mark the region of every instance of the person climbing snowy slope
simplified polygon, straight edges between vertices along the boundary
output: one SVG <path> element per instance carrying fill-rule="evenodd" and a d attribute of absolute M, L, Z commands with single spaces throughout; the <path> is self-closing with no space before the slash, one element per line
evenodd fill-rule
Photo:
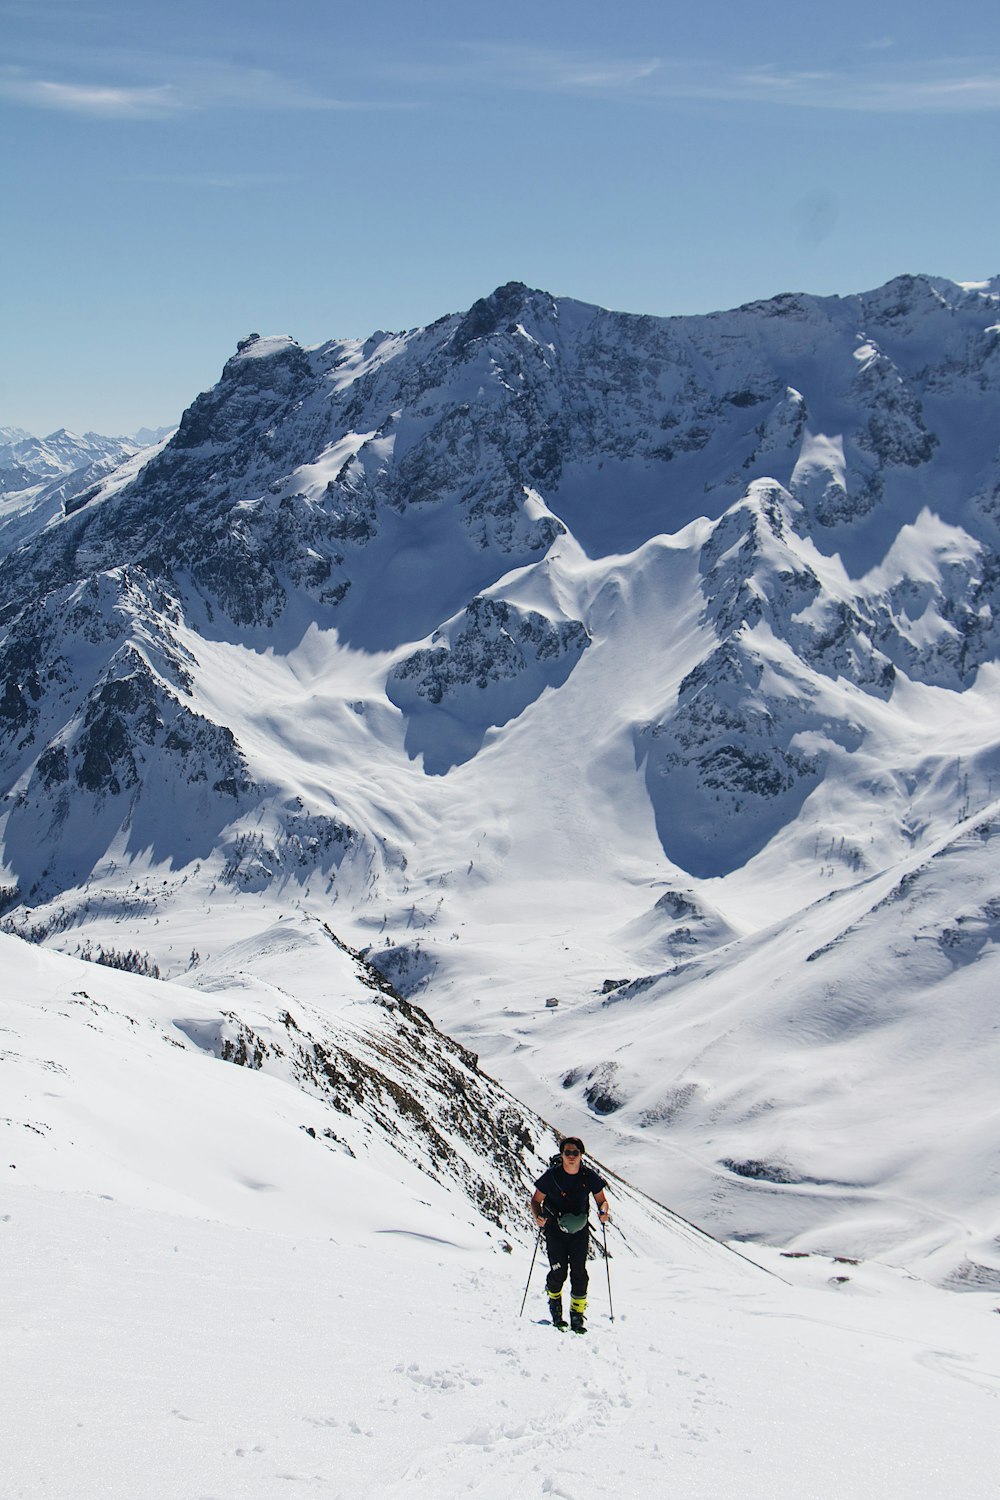
<path fill-rule="evenodd" d="M 584 1144 L 577 1136 L 563 1139 L 559 1155 L 535 1183 L 535 1190 L 529 1204 L 539 1230 L 543 1230 L 550 1269 L 546 1281 L 546 1289 L 552 1321 L 560 1328 L 566 1327 L 563 1311 L 562 1292 L 568 1270 L 570 1277 L 570 1327 L 577 1333 L 584 1333 L 589 1278 L 587 1264 L 590 1237 L 589 1220 L 589 1201 L 592 1193 L 603 1225 L 610 1221 L 610 1211 L 604 1191 L 606 1183 L 597 1171 L 584 1163 Z"/>

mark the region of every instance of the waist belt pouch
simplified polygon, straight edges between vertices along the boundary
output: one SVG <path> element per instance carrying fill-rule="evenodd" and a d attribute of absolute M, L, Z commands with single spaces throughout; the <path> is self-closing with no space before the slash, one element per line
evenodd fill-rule
<path fill-rule="evenodd" d="M 560 1229 L 567 1234 L 576 1233 L 585 1228 L 588 1222 L 588 1214 L 568 1214 L 559 1215 L 558 1222 Z"/>

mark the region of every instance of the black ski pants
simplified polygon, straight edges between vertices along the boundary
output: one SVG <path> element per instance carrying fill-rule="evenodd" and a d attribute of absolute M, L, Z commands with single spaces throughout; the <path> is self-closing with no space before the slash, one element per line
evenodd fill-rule
<path fill-rule="evenodd" d="M 589 1242 L 589 1224 L 572 1235 L 563 1231 L 556 1220 L 549 1219 L 545 1228 L 545 1242 L 550 1268 L 546 1281 L 546 1290 L 552 1293 L 562 1292 L 568 1269 L 570 1276 L 570 1290 L 573 1297 L 586 1297 L 589 1280 L 587 1265 Z"/>

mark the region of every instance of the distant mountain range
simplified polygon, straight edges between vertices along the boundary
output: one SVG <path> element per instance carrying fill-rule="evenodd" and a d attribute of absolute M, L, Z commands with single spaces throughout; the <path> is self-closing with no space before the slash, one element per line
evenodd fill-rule
<path fill-rule="evenodd" d="M 19 428 L 0 427 L 0 494 L 4 495 L 23 490 L 44 481 L 80 474 L 98 465 L 116 465 L 136 453 L 161 441 L 174 429 L 142 429 L 131 437 L 107 437 L 90 431 L 81 436 L 62 428 L 41 439 Z"/>
<path fill-rule="evenodd" d="M 41 439 L 16 427 L 0 428 L 0 528 L 4 550 L 15 548 L 52 522 L 57 521 L 92 494 L 117 470 L 121 484 L 132 470 L 137 470 L 148 453 L 174 429 L 143 429 L 132 437 L 108 437 L 92 432 L 80 436 L 62 428 Z"/>
<path fill-rule="evenodd" d="M 999 1229 L 985 1187 L 1000 1167 L 990 1115 L 999 1036 L 993 1023 L 1000 872 L 992 853 L 1000 809 L 1000 286 L 909 275 L 854 298 L 781 297 L 712 316 L 664 319 L 615 313 L 513 284 L 426 328 L 304 348 L 289 337 L 249 337 L 153 452 L 97 450 L 72 469 L 68 434 L 36 444 L 34 479 L 0 500 L 0 778 L 6 930 L 71 951 L 114 950 L 174 976 L 286 913 L 327 920 L 531 1106 L 590 1134 L 641 1185 L 718 1230 L 927 1261 L 942 1278 L 1000 1277 Z M 1 434 L 0 469 L 28 474 L 25 439 Z"/>

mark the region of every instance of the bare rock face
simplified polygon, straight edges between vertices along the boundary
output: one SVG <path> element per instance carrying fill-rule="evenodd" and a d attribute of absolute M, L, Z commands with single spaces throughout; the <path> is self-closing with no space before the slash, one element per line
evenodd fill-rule
<path fill-rule="evenodd" d="M 478 597 L 450 625 L 435 633 L 433 644 L 414 653 L 393 668 L 387 688 L 389 699 L 407 711 L 411 723 L 406 745 L 412 754 L 423 753 L 426 770 L 437 773 L 471 757 L 481 745 L 487 729 L 515 718 L 539 695 L 543 686 L 558 687 L 569 675 L 578 658 L 591 641 L 581 621 L 554 621 L 537 611 L 520 609 L 506 601 Z M 443 733 L 439 724 L 443 716 L 448 721 Z M 441 707 L 445 715 L 433 713 Z"/>

